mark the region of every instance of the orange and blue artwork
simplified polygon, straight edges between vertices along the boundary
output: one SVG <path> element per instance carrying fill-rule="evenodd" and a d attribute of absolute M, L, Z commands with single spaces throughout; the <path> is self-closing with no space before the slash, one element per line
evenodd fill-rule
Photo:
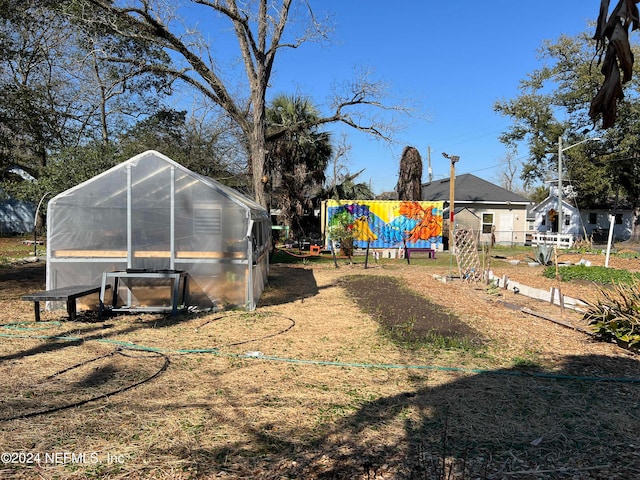
<path fill-rule="evenodd" d="M 405 245 L 411 248 L 437 248 L 442 245 L 443 207 L 443 202 L 415 201 L 350 200 L 327 200 L 326 218 L 328 227 L 339 222 L 351 229 L 354 239 L 354 247 L 366 248 L 368 242 L 370 248 L 392 248 Z"/>

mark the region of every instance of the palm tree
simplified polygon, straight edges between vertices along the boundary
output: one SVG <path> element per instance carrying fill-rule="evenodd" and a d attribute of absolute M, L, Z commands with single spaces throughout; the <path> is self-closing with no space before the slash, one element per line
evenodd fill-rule
<path fill-rule="evenodd" d="M 282 127 L 287 127 L 286 131 L 268 143 L 267 174 L 263 180 L 268 186 L 270 207 L 280 209 L 279 217 L 285 226 L 301 228 L 300 220 L 307 208 L 311 207 L 315 191 L 319 189 L 325 180 L 325 172 L 332 154 L 332 149 L 329 133 L 319 131 L 315 123 L 320 114 L 308 99 L 284 95 L 280 95 L 272 101 L 266 112 L 268 130 L 283 131 Z"/>
<path fill-rule="evenodd" d="M 323 190 L 320 196 L 324 198 L 331 198 L 335 200 L 342 200 L 373 199 L 375 195 L 366 183 L 354 183 L 355 178 L 365 170 L 363 169 L 354 174 L 347 173 L 341 177 L 339 182 Z"/>

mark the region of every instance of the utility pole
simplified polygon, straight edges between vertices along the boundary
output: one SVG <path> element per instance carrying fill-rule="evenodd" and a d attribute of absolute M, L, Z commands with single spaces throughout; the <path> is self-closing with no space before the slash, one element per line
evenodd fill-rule
<path fill-rule="evenodd" d="M 559 136 L 558 141 L 558 187 L 557 191 L 558 205 L 558 229 L 557 248 L 559 249 L 561 244 L 562 226 L 564 221 L 563 216 L 562 200 L 563 192 L 563 184 L 562 173 L 563 169 L 562 162 L 563 151 L 562 144 L 562 136 Z"/>
<path fill-rule="evenodd" d="M 449 213 L 449 248 L 450 252 L 453 252 L 454 244 L 454 231 L 455 225 L 454 220 L 455 198 L 455 164 L 460 158 L 459 156 L 451 155 L 451 156 L 443 152 L 442 154 L 445 158 L 450 159 L 450 190 Z"/>
<path fill-rule="evenodd" d="M 431 149 L 429 145 L 428 148 L 428 156 L 427 154 L 428 162 L 428 182 L 431 183 L 432 181 L 433 175 L 431 161 Z"/>

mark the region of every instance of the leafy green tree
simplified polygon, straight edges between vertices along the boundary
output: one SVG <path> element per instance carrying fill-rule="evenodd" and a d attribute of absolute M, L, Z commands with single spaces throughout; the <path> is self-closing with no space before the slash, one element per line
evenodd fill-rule
<path fill-rule="evenodd" d="M 14 177 L 8 177 L 3 184 L 3 189 L 13 197 L 32 200 L 36 204 L 43 198 L 50 198 L 74 186 L 99 174 L 118 163 L 113 146 L 103 145 L 100 141 L 82 146 L 64 148 L 61 152 L 52 153 L 46 165 L 38 168 L 36 174 L 38 178 L 34 181 L 25 181 L 21 178 Z M 39 213 L 38 226 L 44 226 L 45 207 Z"/>
<path fill-rule="evenodd" d="M 0 152 L 0 177 L 10 166 L 17 166 L 35 176 L 39 168 L 46 165 L 48 154 L 62 147 L 65 141 L 65 124 L 72 110 L 73 100 L 70 92 L 60 88 L 63 78 L 60 61 L 55 55 L 70 39 L 70 35 L 63 22 L 47 7 L 28 0 L 24 2 L 3 2 L 0 12 L 3 21 L 0 25 L 0 36 L 2 40 L 0 47 L 0 144 L 2 148 Z"/>
<path fill-rule="evenodd" d="M 114 135 L 123 131 L 140 118 L 156 110 L 162 97 L 163 77 L 146 73 L 134 66 L 113 63 L 108 59 L 123 50 L 154 58 L 160 64 L 168 58 L 162 50 L 104 33 L 92 25 L 81 30 L 64 11 L 67 3 L 53 0 L 12 0 L 0 4 L 0 89 L 0 179 L 10 183 L 5 187 L 14 194 L 38 202 L 38 193 L 52 190 L 46 184 L 51 183 L 56 187 L 67 183 L 38 178 L 42 175 L 51 175 L 52 179 L 73 180 L 83 177 L 70 174 L 70 169 L 78 169 L 73 160 L 80 151 L 87 151 L 86 171 L 101 171 L 104 161 L 112 161 L 116 150 L 99 147 L 94 141 L 106 145 L 112 142 Z M 37 179 L 41 185 L 15 185 L 16 178 L 6 174 L 13 167 L 19 167 Z M 95 151 L 110 152 L 106 158 L 93 156 Z M 65 158 L 72 163 L 68 166 L 60 162 Z M 62 168 L 59 173 L 52 170 Z"/>
<path fill-rule="evenodd" d="M 349 258 L 350 264 L 353 253 L 353 248 L 354 234 L 352 226 L 353 224 L 353 217 L 345 208 L 331 217 L 327 232 L 329 240 L 331 243 L 333 258 L 335 267 L 339 268 L 336 257 L 336 246 L 339 242 L 341 253 Z"/>
<path fill-rule="evenodd" d="M 525 142 L 530 154 L 523 166 L 522 178 L 526 188 L 542 180 L 556 177 L 558 168 L 558 138 L 562 137 L 563 145 L 572 149 L 563 154 L 567 176 L 576 191 L 578 205 L 583 208 L 600 205 L 612 200 L 618 194 L 625 197 L 634 209 L 632 241 L 640 241 L 640 178 L 637 167 L 640 156 L 640 115 L 638 74 L 629 82 L 626 99 L 618 104 L 616 126 L 603 130 L 594 125 L 589 116 L 590 103 L 594 92 L 598 90 L 600 77 L 593 67 L 593 52 L 588 34 L 582 34 L 575 37 L 561 36 L 556 43 L 545 42 L 539 52 L 544 65 L 521 82 L 519 95 L 512 100 L 499 100 L 494 107 L 496 111 L 512 119 L 513 125 L 501 135 L 501 141 L 511 148 Z M 577 144 L 590 136 L 602 137 L 602 141 Z"/>
<path fill-rule="evenodd" d="M 312 206 L 312 199 L 325 181 L 325 172 L 332 154 L 330 134 L 318 131 L 316 124 L 318 112 L 308 99 L 281 95 L 273 100 L 266 112 L 267 123 L 270 129 L 280 130 L 285 127 L 285 132 L 267 144 L 269 151 L 267 158 L 267 176 L 264 183 L 270 183 L 271 207 L 280 208 L 283 224 L 289 226 L 300 226 L 300 219 L 306 209 Z M 298 127 L 298 125 L 305 125 L 304 129 Z"/>
<path fill-rule="evenodd" d="M 232 165 L 225 163 L 226 147 L 225 142 L 231 142 L 220 131 L 211 137 L 202 137 L 202 131 L 195 128 L 192 121 L 187 121 L 186 112 L 163 110 L 142 120 L 123 133 L 115 142 L 103 143 L 101 139 L 79 146 L 65 148 L 58 152 L 52 152 L 46 165 L 36 170 L 36 181 L 26 181 L 14 175 L 8 176 L 4 184 L 5 190 L 15 198 L 31 199 L 36 201 L 44 195 L 53 196 L 97 175 L 121 162 L 146 150 L 155 149 L 194 171 L 231 184 L 239 176 Z"/>
<path fill-rule="evenodd" d="M 537 187 L 533 189 L 533 191 L 528 194 L 528 198 L 530 198 L 533 202 L 538 203 L 539 203 L 546 199 L 549 195 L 549 188 L 542 186 L 537 186 Z"/>
<path fill-rule="evenodd" d="M 239 150 L 236 137 L 233 130 L 221 120 L 217 122 L 210 118 L 200 121 L 185 111 L 163 109 L 135 124 L 118 138 L 119 156 L 122 161 L 150 149 L 159 151 L 192 171 L 210 177 L 237 188 L 246 189 L 246 176 L 242 174 L 241 167 L 236 161 Z"/>

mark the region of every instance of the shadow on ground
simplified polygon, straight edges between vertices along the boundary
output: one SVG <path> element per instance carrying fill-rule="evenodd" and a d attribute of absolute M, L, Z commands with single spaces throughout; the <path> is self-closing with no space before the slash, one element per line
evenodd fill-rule
<path fill-rule="evenodd" d="M 259 301 L 259 307 L 279 305 L 294 302 L 315 296 L 320 292 L 312 269 L 287 265 L 273 265 L 270 267 L 269 282 Z"/>
<path fill-rule="evenodd" d="M 599 356 L 573 356 L 565 358 L 562 369 L 555 371 L 504 369 L 469 375 L 461 375 L 447 384 L 431 387 L 427 385 L 364 403 L 351 414 L 329 428 L 319 437 L 306 443 L 292 441 L 299 433 L 289 436 L 286 431 L 256 429 L 248 423 L 244 428 L 249 440 L 236 445 L 230 444 L 218 451 L 185 452 L 183 461 L 202 474 L 199 478 L 226 470 L 234 478 L 257 478 L 354 479 L 496 479 L 500 478 L 537 479 L 627 479 L 640 477 L 640 446 L 637 441 L 640 431 L 640 362 L 631 358 L 614 358 Z M 385 435 L 395 427 L 400 426 L 401 435 Z"/>

